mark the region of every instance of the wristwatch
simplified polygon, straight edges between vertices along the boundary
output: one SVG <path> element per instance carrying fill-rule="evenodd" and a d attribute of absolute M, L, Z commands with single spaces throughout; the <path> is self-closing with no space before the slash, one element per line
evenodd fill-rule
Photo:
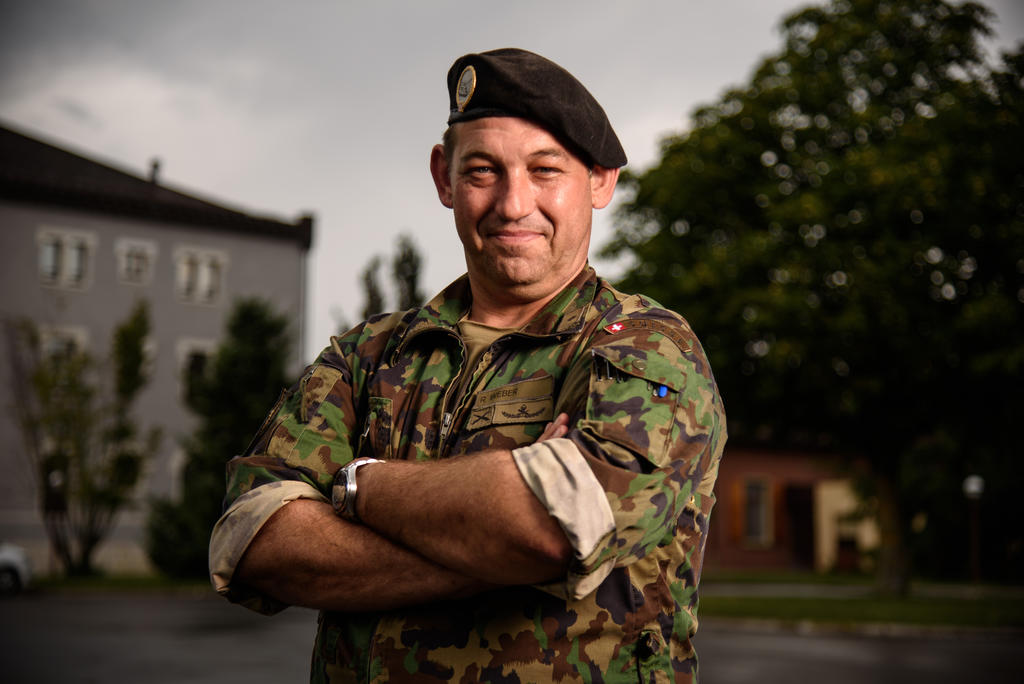
<path fill-rule="evenodd" d="M 332 488 L 332 505 L 336 514 L 345 519 L 352 521 L 359 521 L 356 509 L 357 488 L 356 477 L 356 471 L 362 466 L 372 463 L 381 463 L 381 459 L 367 458 L 360 458 L 352 461 L 337 471 Z"/>

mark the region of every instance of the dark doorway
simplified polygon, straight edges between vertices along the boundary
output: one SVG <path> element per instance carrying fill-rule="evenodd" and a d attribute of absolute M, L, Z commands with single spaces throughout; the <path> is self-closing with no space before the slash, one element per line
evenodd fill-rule
<path fill-rule="evenodd" d="M 787 535 L 790 547 L 792 562 L 795 567 L 806 569 L 814 569 L 814 520 L 813 489 L 809 486 L 786 486 L 785 491 L 785 505 L 787 524 Z"/>

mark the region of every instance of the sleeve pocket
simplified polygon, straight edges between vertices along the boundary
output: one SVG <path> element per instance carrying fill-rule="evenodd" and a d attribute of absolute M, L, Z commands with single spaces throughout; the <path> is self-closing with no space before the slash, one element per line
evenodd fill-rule
<path fill-rule="evenodd" d="M 648 353 L 631 346 L 606 346 L 592 348 L 592 367 L 584 427 L 598 439 L 610 441 L 650 463 L 638 463 L 640 470 L 649 471 L 651 465 L 658 467 L 668 463 L 668 451 L 676 424 L 675 416 L 681 391 L 686 385 L 686 374 L 660 354 Z"/>

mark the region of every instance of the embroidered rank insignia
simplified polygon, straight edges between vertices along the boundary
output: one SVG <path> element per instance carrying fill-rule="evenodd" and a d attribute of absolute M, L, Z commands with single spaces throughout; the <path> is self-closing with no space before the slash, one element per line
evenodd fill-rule
<path fill-rule="evenodd" d="M 464 111 L 475 90 L 476 82 L 476 74 L 474 66 L 467 66 L 462 72 L 459 79 L 455 97 L 457 106 L 460 113 Z"/>

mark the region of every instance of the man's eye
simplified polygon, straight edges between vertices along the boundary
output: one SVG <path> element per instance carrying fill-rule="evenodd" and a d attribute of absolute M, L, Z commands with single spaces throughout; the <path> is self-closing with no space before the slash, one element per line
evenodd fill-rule
<path fill-rule="evenodd" d="M 485 175 L 493 173 L 493 168 L 488 166 L 476 166 L 468 169 L 467 173 L 474 175 Z"/>
<path fill-rule="evenodd" d="M 535 168 L 533 172 L 543 175 L 553 175 L 561 172 L 557 167 L 541 166 Z"/>

